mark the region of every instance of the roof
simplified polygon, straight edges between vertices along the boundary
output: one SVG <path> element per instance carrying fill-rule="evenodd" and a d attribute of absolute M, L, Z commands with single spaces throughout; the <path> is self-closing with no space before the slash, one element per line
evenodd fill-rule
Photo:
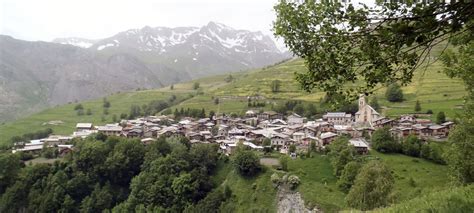
<path fill-rule="evenodd" d="M 107 125 L 103 126 L 97 126 L 97 130 L 100 131 L 122 131 L 123 128 L 121 126 L 115 125 Z"/>
<path fill-rule="evenodd" d="M 443 126 L 451 125 L 455 123 L 451 121 L 449 121 L 444 123 L 440 124 Z"/>
<path fill-rule="evenodd" d="M 337 136 L 337 134 L 330 132 L 324 132 L 326 133 L 322 133 L 320 136 L 321 139 L 324 139 L 332 137 Z"/>
<path fill-rule="evenodd" d="M 436 125 L 431 125 L 433 126 L 429 126 L 429 128 L 435 130 L 439 129 L 446 128 L 446 126 Z"/>
<path fill-rule="evenodd" d="M 324 116 L 323 114 L 323 118 L 332 117 L 350 117 L 353 115 L 343 112 L 327 112 Z"/>
<path fill-rule="evenodd" d="M 349 142 L 349 143 L 355 147 L 361 147 L 368 148 L 368 146 L 364 139 L 360 138 L 352 138 L 354 139 L 350 139 Z"/>
<path fill-rule="evenodd" d="M 92 128 L 92 123 L 77 123 L 76 126 L 76 128 Z"/>

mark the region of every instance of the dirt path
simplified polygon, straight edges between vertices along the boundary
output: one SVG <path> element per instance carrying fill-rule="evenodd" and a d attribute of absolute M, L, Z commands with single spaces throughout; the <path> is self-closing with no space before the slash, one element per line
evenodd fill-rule
<path fill-rule="evenodd" d="M 317 213 L 322 212 L 321 210 L 317 209 L 310 209 L 306 208 L 303 200 L 299 192 L 297 192 L 290 190 L 285 186 L 280 186 L 277 195 L 277 203 L 278 207 L 277 212 L 280 213 L 307 213 L 312 212 Z"/>

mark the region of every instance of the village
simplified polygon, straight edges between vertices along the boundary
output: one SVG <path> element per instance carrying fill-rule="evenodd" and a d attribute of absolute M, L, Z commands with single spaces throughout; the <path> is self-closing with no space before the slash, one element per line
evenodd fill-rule
<path fill-rule="evenodd" d="M 139 138 L 145 146 L 160 137 L 176 137 L 185 136 L 192 144 L 201 143 L 214 143 L 219 145 L 221 152 L 230 156 L 239 143 L 261 152 L 267 145 L 283 154 L 297 155 L 289 152 L 289 146 L 294 145 L 299 150 L 306 150 L 313 141 L 319 150 L 322 150 L 339 136 L 344 135 L 350 137 L 349 143 L 361 154 L 366 154 L 370 148 L 370 136 L 378 128 L 389 128 L 393 137 L 400 139 L 406 138 L 410 135 L 415 135 L 422 140 L 445 141 L 454 123 L 450 121 L 440 124 L 434 124 L 430 119 L 420 119 L 411 114 L 401 116 L 397 119 L 391 119 L 383 116 L 366 103 L 365 97 L 361 95 L 358 102 L 359 110 L 355 115 L 343 112 L 328 112 L 319 119 L 309 121 L 304 117 L 294 113 L 288 116 L 271 111 L 260 112 L 249 110 L 245 113 L 245 117 L 234 117 L 220 115 L 209 118 L 196 119 L 188 117 L 182 118 L 178 121 L 166 115 L 142 117 L 131 120 L 122 120 L 118 123 L 95 126 L 91 123 L 77 123 L 75 131 L 70 136 L 52 135 L 42 139 L 32 140 L 28 143 L 22 142 L 16 143 L 12 152 L 21 152 L 40 153 L 44 147 L 57 147 L 59 154 L 66 153 L 72 150 L 74 146 L 69 143 L 73 138 L 84 138 L 96 133 L 108 136 L 117 136 L 129 138 Z M 270 141 L 270 145 L 264 144 L 264 140 Z"/>

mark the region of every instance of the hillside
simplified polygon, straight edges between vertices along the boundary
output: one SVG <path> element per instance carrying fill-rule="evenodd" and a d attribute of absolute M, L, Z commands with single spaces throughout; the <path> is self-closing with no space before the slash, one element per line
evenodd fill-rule
<path fill-rule="evenodd" d="M 154 100 L 165 100 L 173 94 L 185 96 L 193 96 L 171 107 L 172 111 L 182 108 L 206 108 L 206 113 L 210 111 L 241 114 L 248 110 L 247 96 L 260 96 L 260 102 L 268 102 L 264 108 L 270 110 L 272 104 L 279 104 L 286 100 L 297 100 L 318 103 L 325 94 L 321 92 L 307 93 L 299 90 L 298 84 L 294 79 L 294 72 L 301 72 L 305 70 L 303 61 L 297 59 L 273 66 L 244 72 L 232 73 L 232 80 L 229 82 L 229 74 L 215 76 L 173 85 L 173 90 L 169 86 L 159 89 L 115 94 L 107 98 L 112 104 L 109 114 L 102 120 L 102 99 L 83 102 L 84 108 L 92 108 L 93 116 L 77 116 L 73 110 L 75 103 L 68 104 L 48 109 L 34 115 L 0 125 L 0 144 L 6 144 L 11 137 L 47 128 L 52 128 L 56 134 L 71 134 L 76 122 L 93 122 L 97 124 L 112 123 L 112 114 L 118 116 L 122 113 L 128 113 L 132 104 L 142 105 Z M 439 61 L 426 69 L 416 72 L 413 82 L 408 86 L 403 88 L 406 100 L 399 103 L 388 103 L 384 97 L 384 89 L 377 91 L 376 95 L 383 109 L 383 113 L 389 116 L 395 116 L 413 111 L 416 100 L 421 102 L 422 112 L 431 109 L 435 114 L 440 111 L 444 111 L 449 118 L 453 118 L 462 105 L 465 92 L 463 85 L 460 80 L 448 78 L 442 71 L 442 65 Z M 272 93 L 270 86 L 273 79 L 282 81 L 280 92 Z M 57 120 L 63 121 L 62 125 L 49 125 L 45 123 Z M 193 85 L 198 81 L 200 89 L 194 90 Z M 219 104 L 215 104 L 214 98 L 219 98 Z"/>
<path fill-rule="evenodd" d="M 21 118 L 47 108 L 76 101 L 90 100 L 119 92 L 132 91 L 136 89 L 152 89 L 179 82 L 220 74 L 265 66 L 289 57 L 288 53 L 280 51 L 270 37 L 258 32 L 236 29 L 217 23 L 211 22 L 203 27 L 186 27 L 170 28 L 162 27 L 134 29 L 126 30 L 108 38 L 96 40 L 77 38 L 62 38 L 49 42 L 20 40 L 7 36 L 0 35 L 0 105 L 0 122 Z"/>

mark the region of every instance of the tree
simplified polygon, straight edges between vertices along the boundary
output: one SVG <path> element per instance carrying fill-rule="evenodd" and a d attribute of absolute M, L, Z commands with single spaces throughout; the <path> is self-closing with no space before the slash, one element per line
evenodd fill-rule
<path fill-rule="evenodd" d="M 230 75 L 226 77 L 225 80 L 227 83 L 232 82 L 234 78 L 232 75 L 233 74 L 228 74 Z"/>
<path fill-rule="evenodd" d="M 88 108 L 86 112 L 86 115 L 92 115 L 92 112 L 90 108 Z"/>
<path fill-rule="evenodd" d="M 103 98 L 103 107 L 106 108 L 110 108 L 111 106 L 110 102 L 105 98 Z"/>
<path fill-rule="evenodd" d="M 380 152 L 387 153 L 399 152 L 400 150 L 400 144 L 392 137 L 390 133 L 389 128 L 385 127 L 386 128 L 377 129 L 372 135 L 371 142 L 372 148 Z"/>
<path fill-rule="evenodd" d="M 414 108 L 415 112 L 420 112 L 422 110 L 419 100 L 417 100 L 415 106 L 415 110 Z"/>
<path fill-rule="evenodd" d="M 194 82 L 193 87 L 194 90 L 196 90 L 200 88 L 200 83 L 198 82 Z"/>
<path fill-rule="evenodd" d="M 403 101 L 403 92 L 398 84 L 394 83 L 391 83 L 387 88 L 385 95 L 387 100 L 391 102 L 399 102 Z"/>
<path fill-rule="evenodd" d="M 280 91 L 281 81 L 279 80 L 273 80 L 271 83 L 271 91 L 274 93 L 276 93 Z"/>
<path fill-rule="evenodd" d="M 75 105 L 74 109 L 75 111 L 79 110 L 83 110 L 85 108 L 81 105 L 83 104 L 78 104 L 76 105 Z"/>
<path fill-rule="evenodd" d="M 217 105 L 220 103 L 219 100 L 219 98 L 215 98 L 214 100 L 214 104 Z"/>
<path fill-rule="evenodd" d="M 446 122 L 446 117 L 444 112 L 443 111 L 439 111 L 441 112 L 438 112 L 437 116 L 436 121 L 437 124 L 441 124 Z"/>
<path fill-rule="evenodd" d="M 340 190 L 346 193 L 349 192 L 350 188 L 352 187 L 361 167 L 361 164 L 355 161 L 351 161 L 344 166 L 344 170 L 343 170 L 339 179 L 337 182 L 337 184 Z"/>
<path fill-rule="evenodd" d="M 451 130 L 449 137 L 449 147 L 444 157 L 446 160 L 451 171 L 450 175 L 455 183 L 462 184 L 470 184 L 474 182 L 474 132 L 474 121 L 472 118 L 468 119 L 462 119 L 460 124 L 456 125 L 453 130 Z"/>
<path fill-rule="evenodd" d="M 402 146 L 402 150 L 404 154 L 415 157 L 419 157 L 420 155 L 421 148 L 422 144 L 421 139 L 420 141 L 416 135 L 410 135 L 403 141 Z"/>
<path fill-rule="evenodd" d="M 280 165 L 282 170 L 284 171 L 288 171 L 288 165 L 289 157 L 286 155 L 282 155 L 279 159 Z"/>
<path fill-rule="evenodd" d="M 388 197 L 392 190 L 394 183 L 394 179 L 389 168 L 383 163 L 379 161 L 374 160 L 367 163 L 361 168 L 359 173 L 356 177 L 354 184 L 347 195 L 346 200 L 349 206 L 355 208 L 365 211 L 380 207 L 386 206 L 388 203 Z"/>
<path fill-rule="evenodd" d="M 170 86 L 170 90 L 174 90 L 174 84 L 171 84 Z"/>
<path fill-rule="evenodd" d="M 370 105 L 370 106 L 377 111 L 381 110 L 380 109 L 380 106 L 378 102 L 378 100 L 376 96 L 374 96 L 371 98 Z"/>
<path fill-rule="evenodd" d="M 300 103 L 301 104 L 297 104 L 293 109 L 293 112 L 299 115 L 303 115 L 305 114 L 305 110 L 304 105 Z"/>
<path fill-rule="evenodd" d="M 253 151 L 249 150 L 237 150 L 233 159 L 233 163 L 236 169 L 241 175 L 246 176 L 253 176 L 257 174 L 260 170 L 260 165 L 259 158 Z"/>
<path fill-rule="evenodd" d="M 432 48 L 442 42 L 462 33 L 472 36 L 474 29 L 467 26 L 472 26 L 472 8 L 474 3 L 470 1 L 448 2 L 442 1 L 419 3 L 415 1 L 377 1 L 377 5 L 371 6 L 363 4 L 356 7 L 352 4 L 339 1 L 324 1 L 320 3 L 311 0 L 301 2 L 282 0 L 275 6 L 277 18 L 273 25 L 276 36 L 282 37 L 287 47 L 296 55 L 305 60 L 307 72 L 295 74 L 297 79 L 304 90 L 309 91 L 319 89 L 334 94 L 342 94 L 337 99 L 356 99 L 360 93 L 371 93 L 379 87 L 388 83 L 398 82 L 402 85 L 408 84 L 413 77 L 414 70 L 424 64 Z M 347 87 L 346 83 L 352 83 L 357 81 L 363 82 L 354 87 Z"/>
<path fill-rule="evenodd" d="M 305 116 L 309 118 L 310 117 L 312 117 L 316 115 L 317 113 L 317 109 L 315 105 L 316 104 L 310 103 L 307 105 L 306 112 Z"/>
<path fill-rule="evenodd" d="M 15 182 L 21 168 L 22 168 L 23 164 L 20 160 L 19 155 L 9 154 L 0 154 L 0 171 L 2 171 L 2 175 L 0 175 L 0 194 L 1 194 L 5 191 L 7 187 Z"/>

